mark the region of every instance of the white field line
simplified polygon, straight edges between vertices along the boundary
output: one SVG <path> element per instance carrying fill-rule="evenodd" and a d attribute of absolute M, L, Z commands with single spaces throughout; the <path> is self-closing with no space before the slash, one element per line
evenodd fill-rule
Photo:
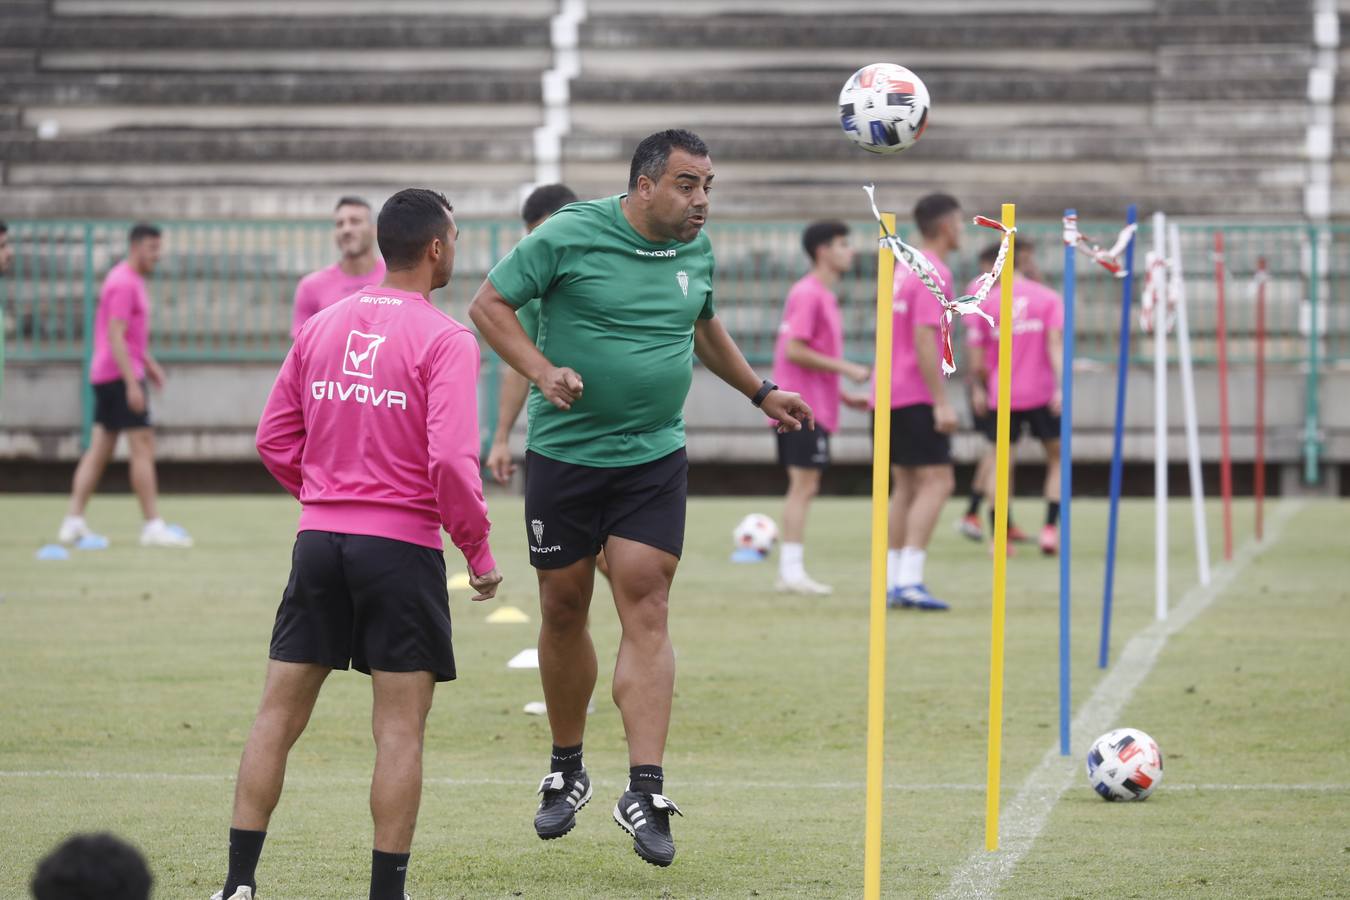
<path fill-rule="evenodd" d="M 0 780 L 71 780 L 162 782 L 209 782 L 232 783 L 235 776 L 231 774 L 44 770 L 0 770 Z M 1253 784 L 1185 783 L 1175 784 L 1164 782 L 1167 792 L 1185 791 L 1242 792 L 1350 792 L 1350 783 L 1261 783 Z M 981 783 L 888 783 L 885 790 L 903 793 L 982 792 L 986 786 Z M 423 785 L 458 787 L 498 786 L 533 787 L 534 781 L 517 779 L 426 777 Z M 705 780 L 697 779 L 682 787 L 684 791 L 743 789 L 755 790 L 782 789 L 782 783 Z M 287 777 L 287 784 L 330 785 L 366 785 L 370 778 L 354 776 L 299 776 Z M 865 791 L 866 781 L 848 781 L 793 783 L 793 789 L 829 791 L 850 790 Z M 624 781 L 596 779 L 594 783 L 599 786 L 618 787 Z"/>
<path fill-rule="evenodd" d="M 1075 717 L 1071 727 L 1072 747 L 1084 747 L 1094 738 L 1119 725 L 1117 719 L 1137 688 L 1148 677 L 1167 641 L 1213 604 L 1226 587 L 1264 550 L 1277 544 L 1287 522 L 1303 505 L 1298 500 L 1280 503 L 1264 542 L 1247 541 L 1231 562 L 1216 567 L 1210 585 L 1190 588 L 1165 621 L 1154 621 L 1130 640 Z M 980 849 L 972 853 L 954 873 L 940 900 L 993 897 L 1038 837 L 1062 794 L 1083 775 L 1083 761 L 1079 756 L 1061 757 L 1057 741 L 1025 780 L 1015 797 L 1002 811 L 1000 818 L 1000 849 L 992 853 Z"/>

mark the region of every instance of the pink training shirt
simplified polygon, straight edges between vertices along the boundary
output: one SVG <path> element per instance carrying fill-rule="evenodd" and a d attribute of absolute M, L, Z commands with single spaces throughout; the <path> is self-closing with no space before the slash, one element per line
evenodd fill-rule
<path fill-rule="evenodd" d="M 811 349 L 827 357 L 840 358 L 843 352 L 843 322 L 836 295 L 825 286 L 813 273 L 809 273 L 793 285 L 788 294 L 782 323 L 777 337 L 772 374 L 774 382 L 786 390 L 798 392 L 813 411 L 817 426 L 830 433 L 837 432 L 841 403 L 840 377 L 838 373 L 808 368 L 792 362 L 786 357 L 790 340 L 802 340 Z"/>
<path fill-rule="evenodd" d="M 112 320 L 117 319 L 126 322 L 125 342 L 136 379 L 141 381 L 145 376 L 145 366 L 149 337 L 150 301 L 144 278 L 127 262 L 123 261 L 110 270 L 104 281 L 100 292 L 93 333 L 93 350 L 89 374 L 91 383 L 98 384 L 121 380 L 123 376 L 112 353 L 109 341 L 109 330 Z"/>
<path fill-rule="evenodd" d="M 1052 289 L 1016 274 L 1013 280 L 1013 313 L 1011 391 L 1011 408 L 1015 411 L 1034 409 L 1050 404 L 1058 387 L 1050 355 L 1049 332 L 1063 330 L 1063 305 L 1059 294 Z M 977 315 L 965 318 L 969 328 L 968 343 L 984 347 L 989 373 L 988 385 L 989 407 L 996 409 L 998 384 L 998 332 Z M 998 323 L 1000 318 L 998 289 L 996 285 L 981 308 Z"/>
<path fill-rule="evenodd" d="M 898 408 L 919 404 L 933 404 L 933 399 L 920 371 L 915 346 L 915 332 L 919 326 L 931 326 L 934 330 L 934 345 L 941 360 L 942 342 L 938 329 L 943 311 L 940 304 L 917 275 L 910 271 L 902 264 L 897 263 L 895 275 L 895 290 L 893 304 L 893 351 L 891 389 L 891 407 Z M 937 255 L 929 251 L 924 251 L 925 256 L 932 262 L 940 276 L 943 293 L 949 299 L 953 297 L 950 271 Z"/>
<path fill-rule="evenodd" d="M 476 382 L 481 357 L 474 334 L 418 294 L 372 286 L 341 301 L 311 319 L 301 331 L 282 366 L 259 423 L 255 444 L 263 462 L 278 482 L 303 503 L 298 530 L 322 530 L 384 537 L 442 550 L 442 525 L 476 575 L 496 567 L 488 542 L 490 526 L 480 478 Z"/>
<path fill-rule="evenodd" d="M 316 271 L 300 279 L 295 292 L 291 336 L 293 341 L 307 320 L 315 314 L 368 285 L 377 285 L 385 278 L 386 268 L 383 260 L 377 256 L 376 266 L 369 272 L 357 275 L 349 275 L 343 272 L 339 263 Z"/>

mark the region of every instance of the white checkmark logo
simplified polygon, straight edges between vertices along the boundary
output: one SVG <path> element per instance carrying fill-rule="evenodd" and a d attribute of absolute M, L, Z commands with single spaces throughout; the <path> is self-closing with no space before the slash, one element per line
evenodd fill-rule
<path fill-rule="evenodd" d="M 373 378 L 376 353 L 380 345 L 387 340 L 386 336 L 364 333 L 354 330 L 349 333 L 343 363 L 344 374 L 368 378 Z M 353 346 L 362 347 L 361 341 L 365 341 L 364 348 L 360 353 Z"/>

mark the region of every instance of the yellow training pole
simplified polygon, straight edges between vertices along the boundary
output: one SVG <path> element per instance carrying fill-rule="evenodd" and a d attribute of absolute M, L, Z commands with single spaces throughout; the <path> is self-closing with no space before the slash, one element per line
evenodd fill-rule
<path fill-rule="evenodd" d="M 985 846 L 989 852 L 998 849 L 1004 656 L 1010 434 L 1012 322 L 1012 289 L 1014 262 L 1014 236 L 1010 235 L 1008 251 L 1001 274 L 999 326 L 996 474 L 989 713 Z M 1015 204 L 1002 204 L 1002 224 L 1009 229 L 1015 225 Z"/>
<path fill-rule="evenodd" d="M 890 248 L 882 244 L 878 254 L 875 356 L 875 401 L 872 484 L 871 578 L 869 637 L 868 704 L 864 900 L 879 900 L 883 777 L 883 730 L 884 726 L 889 479 L 894 259 Z M 895 214 L 885 213 L 881 234 L 895 233 Z"/>

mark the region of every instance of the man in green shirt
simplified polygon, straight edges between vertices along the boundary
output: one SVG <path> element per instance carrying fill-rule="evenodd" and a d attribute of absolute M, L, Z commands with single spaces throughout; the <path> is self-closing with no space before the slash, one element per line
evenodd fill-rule
<path fill-rule="evenodd" d="M 634 152 L 626 194 L 566 206 L 520 242 L 489 274 L 470 306 L 470 316 L 489 344 L 530 382 L 525 515 L 531 560 L 537 571 L 541 593 L 540 669 L 554 746 L 534 826 L 542 839 L 566 835 L 592 791 L 581 752 L 587 703 L 596 682 L 597 659 L 586 625 L 598 549 L 605 549 L 622 635 L 613 681 L 613 697 L 622 714 L 630 759 L 629 785 L 612 812 L 617 822 L 634 836 L 634 849 L 646 862 L 665 867 L 675 858 L 668 818 L 679 810 L 663 793 L 663 762 L 674 684 L 674 656 L 666 624 L 669 592 L 682 548 L 687 480 L 683 407 L 692 379 L 692 356 L 790 431 L 813 426 L 811 410 L 797 394 L 781 391 L 754 373 L 714 312 L 714 261 L 706 225 L 713 172 L 706 144 L 690 131 L 667 130 L 645 138 Z M 522 330 L 514 309 L 540 297 L 540 335 L 537 347 Z"/>

